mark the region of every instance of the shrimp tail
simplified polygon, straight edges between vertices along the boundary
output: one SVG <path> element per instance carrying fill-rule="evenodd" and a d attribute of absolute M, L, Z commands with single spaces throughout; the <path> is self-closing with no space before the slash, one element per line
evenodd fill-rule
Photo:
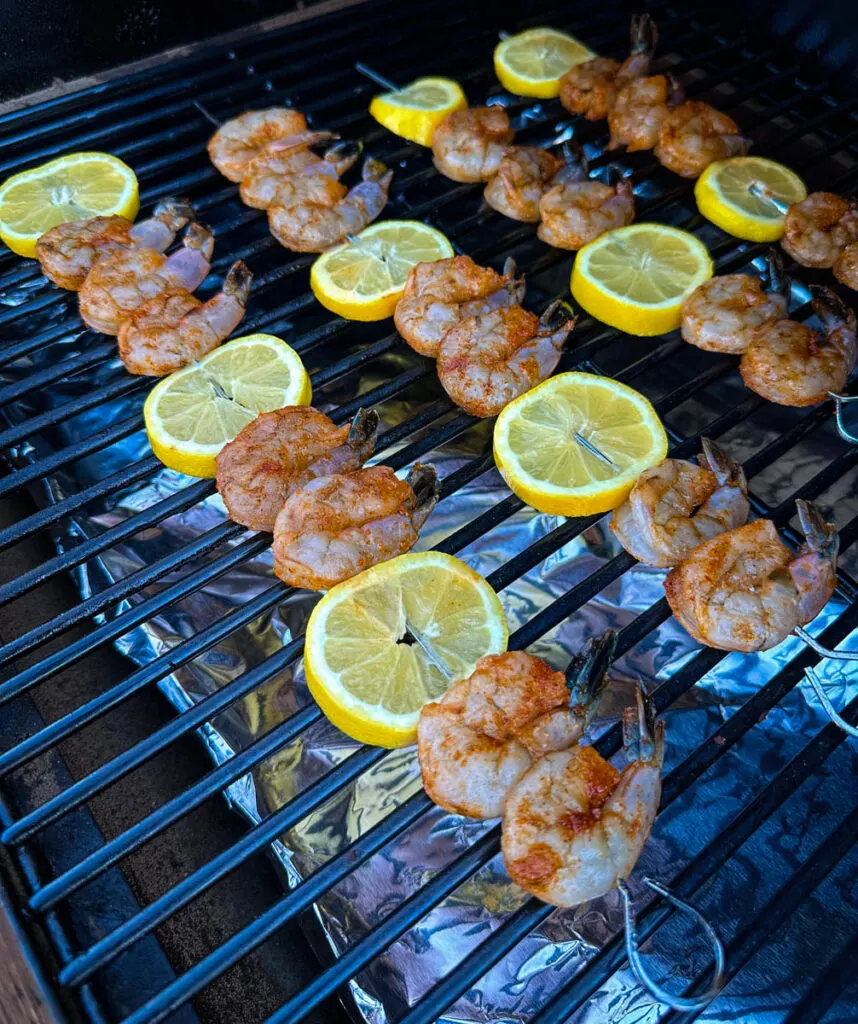
<path fill-rule="evenodd" d="M 363 149 L 363 142 L 359 140 L 340 140 L 326 150 L 324 154 L 324 160 L 328 163 L 333 165 L 339 177 L 354 164 L 359 157 Z"/>
<path fill-rule="evenodd" d="M 584 149 L 578 141 L 573 139 L 566 139 L 562 145 L 562 153 L 565 164 L 553 177 L 551 184 L 567 184 L 586 180 L 589 172 L 589 164 Z"/>
<path fill-rule="evenodd" d="M 152 217 L 164 223 L 166 227 L 174 233 L 196 218 L 196 211 L 189 201 L 184 199 L 169 198 L 157 204 L 152 213 Z"/>
<path fill-rule="evenodd" d="M 386 192 L 393 177 L 393 172 L 388 170 L 387 166 L 380 161 L 369 156 L 364 162 L 362 170 L 362 180 L 365 182 L 377 183 L 383 187 Z"/>
<path fill-rule="evenodd" d="M 797 499 L 796 504 L 800 526 L 806 538 L 802 550 L 812 553 L 828 563 L 836 564 L 837 555 L 839 550 L 839 539 L 836 526 L 826 521 L 816 506 L 811 502 L 801 499 Z"/>
<path fill-rule="evenodd" d="M 753 141 L 750 137 L 737 133 L 733 134 L 722 135 L 722 139 L 726 148 L 726 157 L 732 157 L 743 156 L 747 154 L 753 143 Z"/>
<path fill-rule="evenodd" d="M 563 338 L 559 340 L 560 344 L 574 327 L 577 320 L 577 316 L 569 305 L 562 300 L 555 300 L 543 313 L 539 319 L 540 326 L 539 333 L 544 335 L 563 332 Z"/>
<path fill-rule="evenodd" d="M 809 285 L 812 296 L 812 308 L 822 323 L 827 335 L 844 326 L 854 333 L 856 329 L 856 319 L 854 311 L 844 303 L 840 297 L 830 289 L 823 286 Z"/>
<path fill-rule="evenodd" d="M 406 482 L 411 487 L 414 494 L 411 516 L 412 524 L 416 530 L 419 530 L 434 508 L 440 497 L 440 485 L 435 468 L 430 465 L 415 463 L 410 470 L 406 478 Z"/>
<path fill-rule="evenodd" d="M 791 292 L 791 279 L 782 256 L 779 250 L 771 247 L 766 254 L 765 261 L 764 281 L 766 285 L 766 290 L 789 299 Z"/>
<path fill-rule="evenodd" d="M 644 691 L 642 686 L 639 682 L 636 691 L 636 703 L 634 707 L 626 708 L 623 714 L 622 725 L 624 751 L 628 762 L 642 762 L 660 765 L 663 761 L 665 742 L 665 727 L 663 719 L 656 721 L 656 709 L 653 701 Z"/>
<path fill-rule="evenodd" d="M 240 306 L 245 307 L 254 275 L 243 261 L 237 260 L 230 268 L 225 278 L 223 286 L 223 293 L 236 299 Z"/>
<path fill-rule="evenodd" d="M 315 131 L 308 130 L 274 140 L 268 144 L 267 151 L 272 154 L 282 154 L 311 147 L 326 142 L 339 139 L 339 135 L 335 132 L 323 130 Z"/>
<path fill-rule="evenodd" d="M 209 229 L 194 221 L 187 229 L 183 237 L 182 244 L 185 248 L 199 251 L 206 261 L 210 261 L 213 254 L 215 238 Z"/>
<path fill-rule="evenodd" d="M 580 711 L 587 723 L 597 708 L 603 692 L 608 682 L 608 670 L 616 650 L 618 635 L 615 630 L 608 630 L 602 636 L 590 639 L 585 648 L 573 657 L 566 670 L 566 684 L 569 691 L 569 703 L 572 708 Z"/>
<path fill-rule="evenodd" d="M 517 265 L 515 259 L 510 256 L 505 261 L 503 268 L 503 275 L 505 279 L 504 289 L 505 289 L 513 303 L 519 304 L 523 301 L 526 290 L 526 284 L 524 276 L 516 277 L 517 271 Z"/>
<path fill-rule="evenodd" d="M 374 409 L 359 409 L 352 421 L 346 441 L 347 445 L 357 453 L 362 462 L 369 458 L 375 448 L 379 425 L 379 415 Z"/>
<path fill-rule="evenodd" d="M 651 59 L 655 52 L 658 42 L 658 30 L 655 22 L 648 13 L 632 15 L 630 29 L 631 53 L 636 54 L 644 54 Z"/>
<path fill-rule="evenodd" d="M 668 86 L 666 103 L 669 108 L 673 108 L 678 106 L 684 102 L 685 98 L 685 93 L 683 85 L 670 73 L 668 72 L 664 74 Z"/>
<path fill-rule="evenodd" d="M 718 485 L 722 487 L 728 485 L 740 488 L 744 494 L 747 490 L 747 481 L 741 464 L 735 460 L 722 448 L 709 438 L 703 437 L 701 441 L 702 452 L 698 458 L 698 463 L 702 468 L 707 469 L 715 475 Z"/>

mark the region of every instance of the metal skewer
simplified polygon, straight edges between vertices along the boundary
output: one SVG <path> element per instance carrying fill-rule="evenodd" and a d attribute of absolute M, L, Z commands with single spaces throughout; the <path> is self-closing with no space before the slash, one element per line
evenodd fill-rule
<path fill-rule="evenodd" d="M 208 121 L 217 127 L 221 127 L 222 122 L 214 117 L 199 101 L 194 100 L 193 104 Z"/>
<path fill-rule="evenodd" d="M 438 670 L 448 682 L 452 682 L 453 674 L 450 669 L 437 653 L 429 641 L 406 620 L 406 637 L 410 637 L 421 649 L 429 660 Z"/>
<path fill-rule="evenodd" d="M 821 703 L 830 720 L 848 735 L 854 738 L 858 738 L 858 729 L 845 721 L 833 706 L 825 691 L 824 686 L 813 668 L 808 666 L 803 677 L 809 682 Z"/>
<path fill-rule="evenodd" d="M 790 204 L 785 203 L 773 195 L 769 189 L 756 182 L 749 185 L 749 191 L 752 196 L 770 204 L 781 214 L 787 214 Z"/>
<path fill-rule="evenodd" d="M 574 440 L 587 450 L 590 453 L 614 469 L 619 471 L 619 466 L 608 456 L 602 452 L 579 432 L 575 431 L 573 435 Z"/>
<path fill-rule="evenodd" d="M 354 64 L 355 70 L 377 84 L 390 91 L 399 92 L 401 87 L 362 62 L 359 61 Z"/>
<path fill-rule="evenodd" d="M 847 396 L 829 392 L 829 397 L 833 399 L 835 403 L 835 413 L 838 432 L 842 438 L 851 444 L 858 444 L 858 436 L 850 432 L 843 421 L 843 413 L 842 406 L 858 400 L 858 396 Z"/>

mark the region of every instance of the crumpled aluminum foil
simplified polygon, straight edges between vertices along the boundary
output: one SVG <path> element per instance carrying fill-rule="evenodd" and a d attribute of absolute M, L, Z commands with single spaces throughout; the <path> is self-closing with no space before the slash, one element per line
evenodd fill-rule
<path fill-rule="evenodd" d="M 661 813 L 635 874 L 669 881 L 827 721 L 810 688 L 798 685 L 750 732 Z M 396 1019 L 526 901 L 496 857 L 351 982 L 354 1015 L 374 1024 Z M 814 777 L 810 792 L 799 791 L 695 898 L 727 940 L 858 800 L 858 755 L 845 743 Z M 623 926 L 617 892 L 570 911 L 555 911 L 441 1018 L 451 1022 L 518 1022 L 528 1019 Z M 472 822 L 434 810 L 317 903 L 310 938 L 335 957 L 496 824 Z M 393 751 L 272 847 L 289 886 L 297 883 L 421 788 L 415 751 Z M 762 656 L 729 655 L 667 711 L 667 774 L 795 655 L 800 642 L 791 640 Z M 256 665 L 302 631 L 318 595 L 299 592 L 159 684 L 178 709 L 187 707 Z M 272 585 L 271 554 L 266 551 L 117 641 L 118 648 L 139 665 L 147 663 Z M 252 821 L 261 820 L 353 753 L 359 746 L 323 720 L 228 790 L 229 801 Z M 639 566 L 628 572 L 529 649 L 561 669 L 589 637 L 624 626 L 663 597 L 662 572 Z M 618 549 L 604 520 L 500 592 L 511 632 L 609 559 Z M 222 502 L 215 496 L 104 553 L 74 573 L 84 597 L 169 553 L 225 520 Z M 787 928 L 772 940 L 768 966 L 752 961 L 753 983 L 731 987 L 699 1019 L 714 1024 L 762 1021 L 797 997 L 807 952 Z M 207 726 L 201 736 L 218 763 L 311 701 L 299 661 Z M 590 732 L 597 737 L 631 701 L 637 679 L 652 690 L 693 657 L 698 647 L 672 618 L 666 620 L 613 666 L 611 683 Z M 187 485 L 187 478 L 163 469 L 145 486 L 128 489 L 55 535 L 58 548 L 67 549 Z M 484 576 L 558 525 L 558 519 L 524 508 L 458 555 Z M 626 970 L 615 975 L 572 1019 L 588 1024 L 636 1024 L 658 1020 L 663 1011 Z M 509 493 L 494 469 L 439 505 L 424 528 L 418 547 L 429 548 Z M 144 435 L 137 434 L 47 480 L 42 500 L 54 501 L 150 453 Z M 84 437 L 139 410 L 142 399 L 134 394 L 75 417 L 48 438 L 35 439 L 16 454 L 24 460 Z M 662 928 L 653 950 L 678 989 L 700 957 L 677 922 Z M 423 457 L 445 476 L 485 449 L 488 433 L 479 428 Z M 825 921 L 827 935 L 858 917 L 858 895 L 845 884 L 803 914 Z M 839 707 L 858 694 L 858 667 L 828 662 L 822 672 Z M 778 463 L 787 493 L 819 464 L 818 450 L 795 451 L 789 473 Z M 759 448 L 759 425 L 747 423 L 730 434 L 731 451 Z M 51 405 L 83 392 L 90 384 L 71 381 L 40 394 Z M 39 363 L 73 353 L 78 340 L 73 335 L 37 354 Z M 328 408 L 366 390 L 367 381 L 351 381 L 349 394 L 326 393 Z M 382 427 L 401 421 L 408 411 L 400 402 L 385 405 Z M 811 627 L 817 634 L 843 610 L 835 599 Z M 115 375 L 116 362 L 98 369 L 99 381 Z M 179 578 L 176 574 L 147 589 L 147 596 Z M 22 403 L 16 414 L 33 413 Z"/>

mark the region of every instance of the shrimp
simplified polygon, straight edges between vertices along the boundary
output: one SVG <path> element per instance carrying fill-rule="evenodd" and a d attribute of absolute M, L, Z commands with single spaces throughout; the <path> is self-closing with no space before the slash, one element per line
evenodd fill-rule
<path fill-rule="evenodd" d="M 511 219 L 524 222 L 538 222 L 540 218 L 539 205 L 541 199 L 557 174 L 566 165 L 563 160 L 540 148 L 527 146 L 508 146 L 499 164 L 496 173 L 489 181 L 484 191 L 484 197 L 489 206 Z"/>
<path fill-rule="evenodd" d="M 41 235 L 36 244 L 36 256 L 46 277 L 61 288 L 76 291 L 80 289 L 95 261 L 100 257 L 117 251 L 139 247 L 165 252 L 182 226 L 195 219 L 194 208 L 184 201 L 171 199 L 157 204 L 150 219 L 135 224 L 121 216 L 96 217 L 60 224 Z"/>
<path fill-rule="evenodd" d="M 804 324 L 790 319 L 783 319 L 758 330 L 741 360 L 739 369 L 745 385 L 769 401 L 788 406 L 804 406 L 817 404 L 825 400 L 831 392 L 838 393 L 845 387 L 858 358 L 855 313 L 828 289 L 811 285 L 813 310 L 823 325 L 823 334 Z"/>
<path fill-rule="evenodd" d="M 246 175 L 253 161 L 268 154 L 273 143 L 307 130 L 306 118 L 298 111 L 281 107 L 272 107 L 262 110 L 248 111 L 224 123 L 208 141 L 207 150 L 211 161 L 221 174 L 234 182 L 241 182 Z"/>
<path fill-rule="evenodd" d="M 574 327 L 575 319 L 568 307 L 556 301 L 540 318 L 517 305 L 498 309 L 466 319 L 447 333 L 438 352 L 437 371 L 442 385 L 453 401 L 470 414 L 479 417 L 495 416 L 511 401 L 549 376 L 558 363 L 566 337 Z"/>
<path fill-rule="evenodd" d="M 438 702 L 423 706 L 418 724 L 418 755 L 424 787 L 432 801 L 447 811 L 477 819 L 501 817 L 508 792 L 541 754 L 569 748 L 579 741 L 600 700 L 607 681 L 607 669 L 616 646 L 615 632 L 594 640 L 572 660 L 566 674 L 553 670 L 544 660 L 516 650 L 480 658 L 471 676 L 454 684 Z"/>
<path fill-rule="evenodd" d="M 836 260 L 832 268 L 835 278 L 846 286 L 854 290 L 858 290 L 858 243 L 852 243 L 844 248 Z"/>
<path fill-rule="evenodd" d="M 805 541 L 796 554 L 783 544 L 771 519 L 759 519 L 704 542 L 666 576 L 665 593 L 673 614 L 694 639 L 713 648 L 751 653 L 774 648 L 798 627 L 807 624 L 821 611 L 835 590 L 838 544 L 837 532 L 810 502 L 798 500 L 796 506 Z"/>
<path fill-rule="evenodd" d="M 629 152 L 652 149 L 659 140 L 659 132 L 673 109 L 683 102 L 684 92 L 680 84 L 669 74 L 637 78 L 620 89 L 608 114 L 610 141 L 607 148 L 614 149 L 625 146 Z"/>
<path fill-rule="evenodd" d="M 638 78 L 647 75 L 656 48 L 658 36 L 656 25 L 648 14 L 632 16 L 630 29 L 631 43 L 631 55 L 621 64 L 609 58 L 597 57 L 572 67 L 560 80 L 560 101 L 564 108 L 571 113 L 584 116 L 589 120 L 599 120 L 607 117 L 620 88 Z"/>
<path fill-rule="evenodd" d="M 506 111 L 498 105 L 453 111 L 445 118 L 435 130 L 432 143 L 433 161 L 437 170 L 452 180 L 460 182 L 473 182 L 488 181 L 497 171 L 508 145 L 515 138 Z"/>
<path fill-rule="evenodd" d="M 253 161 L 239 188 L 242 201 L 247 205 L 257 209 L 267 209 L 273 205 L 288 206 L 306 200 L 326 205 L 333 205 L 346 194 L 346 187 L 338 180 L 356 161 L 361 151 L 361 146 L 352 142 L 337 142 L 328 149 L 321 158 L 311 151 L 310 146 L 337 137 L 331 132 L 308 132 L 272 144 L 270 153 Z"/>
<path fill-rule="evenodd" d="M 236 261 L 225 278 L 222 291 L 203 303 L 184 288 L 168 289 L 145 302 L 123 322 L 118 335 L 119 354 L 129 373 L 151 376 L 163 376 L 197 360 L 218 346 L 235 328 L 243 317 L 253 275 L 242 261 Z"/>
<path fill-rule="evenodd" d="M 213 235 L 199 224 L 192 224 L 183 237 L 183 247 L 167 257 L 155 249 L 143 248 L 117 251 L 101 258 L 96 262 L 79 292 L 79 310 L 82 318 L 89 327 L 106 334 L 116 335 L 127 318 L 146 301 L 169 289 L 182 288 L 191 293 L 204 281 L 209 272 L 214 243 Z"/>
<path fill-rule="evenodd" d="M 438 501 L 439 487 L 434 467 L 415 464 L 404 482 L 387 466 L 377 466 L 311 480 L 287 498 L 275 521 L 273 546 L 274 570 L 278 577 L 291 586 L 316 590 L 326 590 L 366 569 L 410 550 L 417 541 L 419 530 Z"/>
<path fill-rule="evenodd" d="M 373 411 L 359 410 L 350 425 L 337 426 L 324 414 L 311 407 L 290 406 L 257 415 L 218 453 L 216 478 L 217 488 L 231 519 L 253 530 L 273 531 L 278 514 L 291 493 L 318 477 L 356 471 L 369 458 L 375 447 L 378 429 L 378 415 Z"/>
<path fill-rule="evenodd" d="M 750 508 L 747 495 L 747 483 L 742 467 L 710 439 L 703 438 L 697 465 L 684 460 L 668 459 L 641 474 L 627 499 L 612 515 L 610 528 L 627 552 L 643 563 L 658 567 L 669 567 L 679 564 L 699 543 L 746 523 Z"/>
<path fill-rule="evenodd" d="M 684 340 L 703 350 L 728 354 L 742 354 L 747 351 L 757 332 L 787 317 L 790 293 L 790 281 L 784 270 L 782 261 L 776 250 L 770 250 L 767 256 L 767 277 L 771 291 L 764 291 L 759 277 L 743 274 L 724 275 L 711 278 L 693 291 L 683 305 L 681 331 Z"/>
<path fill-rule="evenodd" d="M 635 216 L 635 201 L 631 183 L 622 179 L 615 185 L 608 185 L 601 182 L 586 179 L 575 181 L 565 181 L 552 185 L 539 201 L 541 222 L 536 234 L 543 241 L 560 249 L 577 250 L 606 232 L 632 223 Z"/>
<path fill-rule="evenodd" d="M 628 878 L 649 838 L 660 800 L 665 740 L 664 721 L 655 722 L 654 705 L 637 689 L 637 706 L 625 709 L 623 720 L 623 742 L 627 765 L 620 773 L 591 746 L 578 746 L 544 755 L 511 787 L 506 800 L 502 830 L 502 850 L 506 867 L 514 883 L 553 906 L 572 907 L 603 895 Z"/>
<path fill-rule="evenodd" d="M 285 247 L 298 252 L 322 252 L 345 240 L 347 236 L 356 234 L 379 216 L 385 206 L 393 172 L 387 170 L 383 164 L 373 159 L 367 159 L 363 166 L 362 181 L 330 206 L 298 195 L 296 205 L 271 206 L 268 211 L 269 227 L 275 238 Z"/>
<path fill-rule="evenodd" d="M 823 268 L 833 267 L 845 248 L 858 240 L 858 202 L 829 192 L 814 192 L 801 201 L 793 204 L 789 207 L 784 219 L 784 233 L 781 243 L 784 250 L 798 263 L 808 267 Z"/>
<path fill-rule="evenodd" d="M 493 309 L 517 304 L 523 299 L 525 291 L 524 279 L 516 279 L 516 266 L 512 257 L 506 260 L 503 275 L 477 265 L 469 256 L 462 255 L 431 262 L 417 264 L 410 272 L 394 314 L 395 325 L 403 339 L 420 354 L 436 359 L 442 340 L 450 329 L 469 317 L 486 313 Z"/>
<path fill-rule="evenodd" d="M 731 118 L 710 105 L 700 101 L 686 101 L 671 112 L 661 125 L 654 154 L 666 168 L 686 178 L 696 178 L 714 161 L 746 155 L 752 141 L 741 134 L 739 127 Z"/>

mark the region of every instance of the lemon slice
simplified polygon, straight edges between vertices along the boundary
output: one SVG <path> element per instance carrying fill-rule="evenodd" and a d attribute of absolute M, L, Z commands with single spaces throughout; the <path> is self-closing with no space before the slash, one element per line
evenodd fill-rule
<path fill-rule="evenodd" d="M 786 166 L 768 159 L 753 156 L 717 161 L 709 165 L 697 181 L 694 192 L 700 214 L 734 237 L 759 242 L 775 241 L 783 237 L 785 207 L 807 198 L 807 189 L 801 178 Z"/>
<path fill-rule="evenodd" d="M 641 472 L 665 459 L 668 444 L 666 433 L 654 408 L 644 396 L 629 387 L 610 378 L 582 372 L 569 372 L 552 377 L 505 407 L 496 422 L 493 442 L 496 465 L 512 491 L 536 510 L 556 515 L 585 516 L 606 512 L 622 504 Z"/>
<path fill-rule="evenodd" d="M 35 168 L 12 176 L 0 186 L 0 237 L 10 249 L 22 256 L 33 257 L 39 236 L 57 224 L 98 216 L 121 215 L 133 221 L 139 209 L 138 183 L 134 172 L 122 161 L 106 153 L 86 152 L 66 155 Z"/>
<path fill-rule="evenodd" d="M 144 419 L 152 451 L 166 466 L 192 476 L 216 477 L 216 457 L 223 446 L 260 413 L 292 405 L 308 405 L 313 400 L 310 379 L 297 353 L 279 338 L 263 333 L 232 340 L 216 349 L 198 362 L 166 377 L 153 388 L 144 405 Z"/>
<path fill-rule="evenodd" d="M 378 95 L 371 101 L 369 112 L 382 126 L 399 136 L 427 147 L 431 146 L 434 131 L 444 118 L 453 111 L 467 107 L 467 100 L 459 84 L 451 79 L 438 77 L 420 78 L 403 89 Z"/>
<path fill-rule="evenodd" d="M 392 316 L 411 269 L 418 263 L 453 257 L 454 251 L 448 239 L 439 231 L 421 222 L 391 220 L 370 225 L 352 240 L 319 256 L 312 267 L 310 281 L 313 292 L 324 307 L 348 319 L 366 321 L 376 321 Z"/>
<path fill-rule="evenodd" d="M 648 336 L 663 334 L 680 326 L 682 302 L 697 287 L 713 275 L 713 265 L 706 247 L 688 232 L 657 223 L 641 223 L 607 232 L 580 250 L 574 263 L 571 281 L 572 294 L 582 307 L 596 319 L 633 335 Z"/>
<path fill-rule="evenodd" d="M 558 97 L 560 89 L 560 78 L 574 65 L 585 62 L 596 56 L 594 52 L 573 37 L 554 29 L 541 27 L 527 30 L 502 41 L 494 50 L 494 67 L 498 79 L 505 89 L 513 94 L 543 98 Z"/>
<path fill-rule="evenodd" d="M 373 567 L 330 590 L 313 610 L 306 629 L 304 664 L 308 686 L 317 703 L 334 725 L 358 741 L 386 747 L 404 746 L 415 742 L 419 712 L 425 703 L 438 699 L 452 682 L 469 676 L 481 656 L 505 651 L 509 634 L 501 604 L 486 580 L 458 559 L 439 552 L 408 553 Z"/>

